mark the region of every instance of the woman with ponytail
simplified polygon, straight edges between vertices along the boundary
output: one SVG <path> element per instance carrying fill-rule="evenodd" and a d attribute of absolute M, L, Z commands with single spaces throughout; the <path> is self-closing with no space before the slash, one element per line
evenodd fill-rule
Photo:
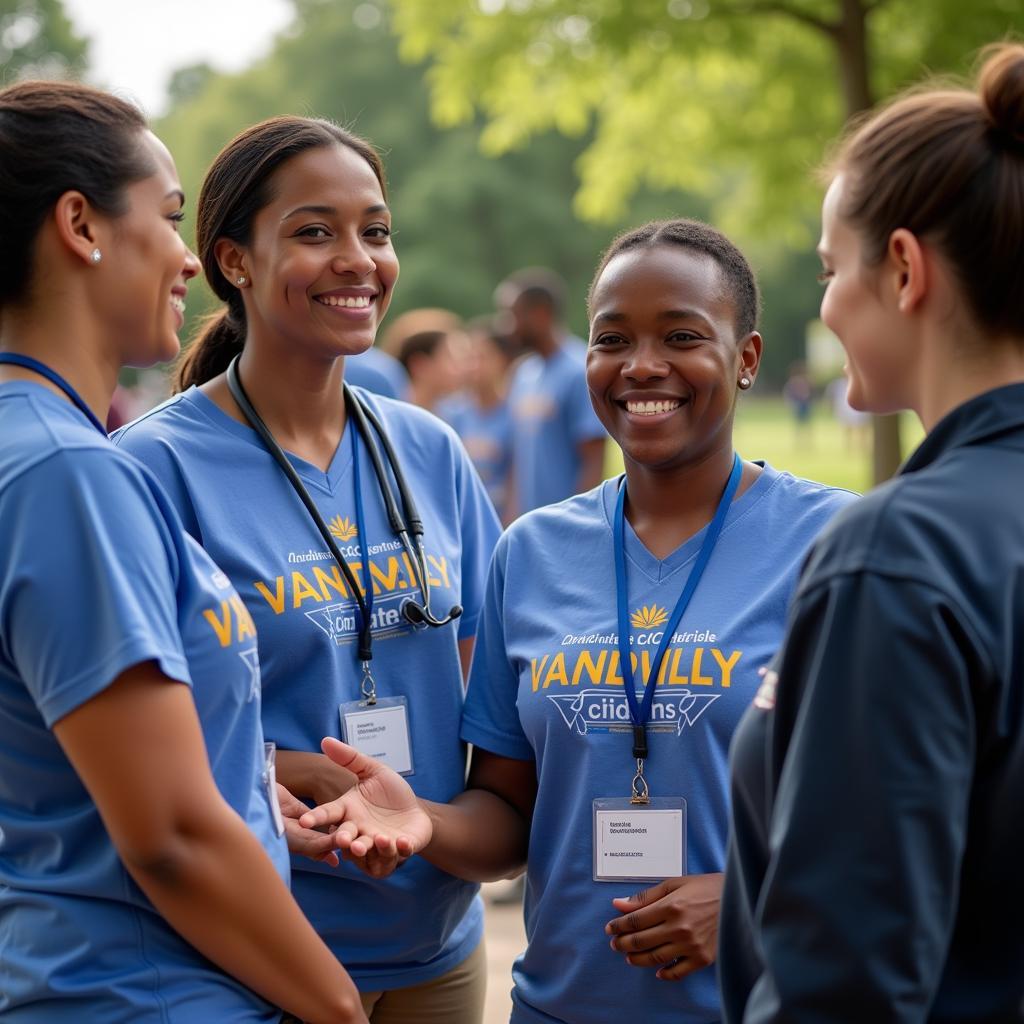
<path fill-rule="evenodd" d="M 324 120 L 281 116 L 258 124 L 231 141 L 214 161 L 201 188 L 197 217 L 197 246 L 207 280 L 227 307 L 206 324 L 179 368 L 179 395 L 117 435 L 116 442 L 141 458 L 165 485 L 188 530 L 222 566 L 245 604 L 224 607 L 217 622 L 228 637 L 242 615 L 250 615 L 258 628 L 265 732 L 278 745 L 277 778 L 298 796 L 320 804 L 350 787 L 353 777 L 319 752 L 323 737 L 388 736 L 393 761 L 420 795 L 442 802 L 462 792 L 467 752 L 459 737 L 464 667 L 471 653 L 485 571 L 500 528 L 485 491 L 455 433 L 424 410 L 344 385 L 345 360 L 370 348 L 399 276 L 381 161 L 369 143 Z M 475 1024 L 482 1014 L 485 971 L 482 944 L 482 908 L 476 887 L 417 859 L 387 880 L 305 859 L 293 863 L 293 892 L 312 923 L 355 980 L 372 1022 Z M 394 465 L 400 466 L 424 527 L 419 553 L 404 544 L 388 513 L 371 452 L 388 439 L 396 461 L 382 470 L 398 500 Z"/>
<path fill-rule="evenodd" d="M 1006 44 L 989 51 L 975 90 L 944 89 L 906 94 L 859 126 L 846 140 L 830 170 L 819 250 L 824 267 L 823 317 L 846 349 L 849 401 L 855 408 L 881 414 L 913 409 L 928 433 L 897 476 L 837 517 L 812 550 L 798 587 L 785 643 L 737 732 L 732 751 L 733 836 L 723 901 L 719 970 L 727 1022 L 859 1021 L 970 1024 L 1024 1021 L 1024 822 L 1020 811 L 1024 782 L 1024 259 L 1024 46 Z"/>

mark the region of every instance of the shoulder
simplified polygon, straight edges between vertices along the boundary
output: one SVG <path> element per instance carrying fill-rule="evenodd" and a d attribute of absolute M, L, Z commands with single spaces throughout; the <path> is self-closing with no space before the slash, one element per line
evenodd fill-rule
<path fill-rule="evenodd" d="M 203 417 L 194 400 L 194 388 L 173 396 L 133 421 L 120 428 L 111 435 L 111 440 L 117 445 L 139 454 L 151 449 L 164 441 L 185 439 L 204 431 Z"/>
<path fill-rule="evenodd" d="M 773 513 L 785 520 L 793 520 L 799 522 L 829 521 L 844 509 L 860 502 L 863 498 L 855 492 L 793 475 L 786 471 L 779 471 L 765 463 L 763 473 L 766 488 L 765 504 L 770 507 Z"/>
<path fill-rule="evenodd" d="M 611 527 L 607 511 L 609 493 L 613 496 L 618 484 L 618 479 L 605 481 L 589 491 L 530 511 L 517 518 L 504 532 L 498 546 L 512 555 L 526 556 L 535 552 L 549 553 L 559 549 L 564 555 L 567 550 L 586 550 L 596 537 L 610 531 Z"/>
<path fill-rule="evenodd" d="M 437 455 L 439 445 L 454 448 L 461 447 L 458 436 L 450 426 L 433 413 L 408 402 L 373 393 L 362 387 L 354 386 L 352 391 L 361 402 L 376 415 L 394 445 L 402 445 L 403 449 L 415 450 L 422 449 Z"/>

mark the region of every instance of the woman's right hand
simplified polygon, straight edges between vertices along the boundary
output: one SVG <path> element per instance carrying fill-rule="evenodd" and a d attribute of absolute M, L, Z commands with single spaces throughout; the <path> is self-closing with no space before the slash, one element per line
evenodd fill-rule
<path fill-rule="evenodd" d="M 408 783 L 393 770 L 336 739 L 329 737 L 322 740 L 322 750 L 332 761 L 356 775 L 358 783 L 338 798 L 309 811 L 298 820 L 304 829 L 336 825 L 335 842 L 343 858 L 355 864 L 373 877 L 385 877 L 412 855 L 422 850 L 432 838 L 432 822 Z"/>

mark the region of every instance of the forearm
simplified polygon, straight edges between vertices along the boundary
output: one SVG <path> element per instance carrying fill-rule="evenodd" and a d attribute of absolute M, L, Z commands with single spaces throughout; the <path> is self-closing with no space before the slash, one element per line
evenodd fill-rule
<path fill-rule="evenodd" d="M 275 766 L 277 779 L 294 795 L 312 801 L 317 805 L 327 803 L 348 791 L 356 783 L 356 776 L 321 753 L 316 752 L 283 750 L 279 749 L 276 754 Z"/>
<path fill-rule="evenodd" d="M 126 867 L 162 915 L 190 943 L 213 962 L 271 1002 L 311 1024 L 365 1024 L 357 990 L 348 975 L 310 926 L 255 837 L 225 804 L 198 819 L 194 817 L 170 839 L 161 857 L 134 858 L 122 851 Z"/>
<path fill-rule="evenodd" d="M 520 872 L 526 862 L 529 837 L 529 824 L 518 810 L 494 793 L 479 789 L 469 789 L 446 805 L 421 799 L 420 803 L 431 819 L 434 830 L 431 840 L 419 855 L 439 869 L 465 880 L 479 882 L 498 880 Z"/>

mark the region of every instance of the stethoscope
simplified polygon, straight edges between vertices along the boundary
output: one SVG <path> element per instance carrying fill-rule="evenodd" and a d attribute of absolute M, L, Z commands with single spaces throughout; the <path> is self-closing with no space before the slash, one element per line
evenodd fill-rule
<path fill-rule="evenodd" d="M 400 541 L 423 599 L 422 605 L 409 596 L 402 604 L 401 611 L 406 621 L 415 626 L 440 628 L 458 618 L 464 610 L 455 604 L 444 617 L 438 618 L 431 612 L 431 586 L 423 541 L 424 527 L 392 444 L 376 414 L 361 401 L 345 382 L 343 390 L 347 410 L 356 428 L 351 431 L 357 528 L 365 551 L 368 547 L 364 528 L 357 439 L 360 435 L 372 464 L 391 529 Z M 238 406 L 282 470 L 303 503 L 340 568 L 359 608 L 360 624 L 357 656 L 363 667 L 364 677 L 363 693 L 369 698 L 374 691 L 369 666 L 372 656 L 372 583 L 367 583 L 364 594 L 357 582 L 353 571 L 339 549 L 326 523 L 290 461 L 245 393 L 238 371 L 240 355 L 236 355 L 227 368 L 227 385 Z M 382 446 L 398 491 L 402 508 L 396 502 L 388 473 L 381 455 Z"/>

